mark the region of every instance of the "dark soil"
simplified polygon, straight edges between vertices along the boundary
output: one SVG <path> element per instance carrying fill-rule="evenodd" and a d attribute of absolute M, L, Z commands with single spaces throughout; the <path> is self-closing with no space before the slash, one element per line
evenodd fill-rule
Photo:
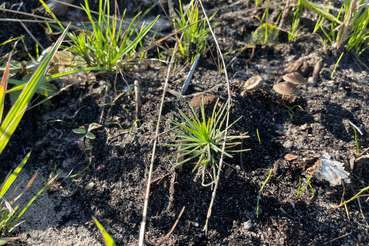
<path fill-rule="evenodd" d="M 184 212 L 173 232 L 163 245 L 324 245 L 366 245 L 369 240 L 367 218 L 369 214 L 369 204 L 364 196 L 336 209 L 342 199 L 347 200 L 369 184 L 369 168 L 368 153 L 357 154 L 354 130 L 349 121 L 361 129 L 363 135 L 356 133 L 360 151 L 369 147 L 369 83 L 367 72 L 362 64 L 369 65 L 368 51 L 357 58 L 352 52 L 334 51 L 328 44 L 325 52 L 318 38 L 310 36 L 312 19 L 306 12 L 299 25 L 305 26 L 298 41 L 288 42 L 286 33 L 282 31 L 276 41 L 270 45 L 255 47 L 255 55 L 250 59 L 251 49 L 246 49 L 233 60 L 237 52 L 225 56 L 232 92 L 231 122 L 243 116 L 231 129 L 230 134 L 239 135 L 248 132 L 249 138 L 244 140 L 241 148 L 251 150 L 242 154 L 237 153 L 227 162 L 238 167 L 226 175 L 227 166 L 222 172 L 206 236 L 203 230 L 212 192 L 211 187 L 202 187 L 201 175 L 191 172 L 193 164 L 185 164 L 181 170 L 173 170 L 177 158 L 165 158 L 176 149 L 161 145 L 170 138 L 161 134 L 156 150 L 145 237 L 148 244 L 155 245 L 170 231 L 183 207 Z M 51 107 L 39 106 L 27 112 L 0 158 L 2 179 L 17 166 L 27 152 L 33 151 L 24 171 L 31 175 L 37 170 L 46 180 L 55 170 L 64 176 L 85 170 L 74 178 L 58 178 L 49 191 L 44 193 L 45 204 L 34 202 L 34 212 L 29 211 L 24 215 L 26 220 L 12 235 L 21 235 L 21 245 L 101 245 L 102 239 L 90 216 L 95 216 L 119 245 L 137 245 L 156 127 L 162 95 L 161 88 L 167 68 L 155 61 L 136 69 L 127 69 L 124 81 L 119 75 L 116 83 L 117 95 L 114 91 L 115 74 L 92 77 L 87 82 L 77 84 L 53 98 Z M 248 12 L 244 3 L 229 7 L 230 1 L 206 1 L 206 9 L 220 8 L 214 20 L 220 23 L 215 32 L 223 52 L 229 52 L 247 45 L 251 34 L 260 24 L 253 16 L 263 14 L 258 12 Z M 280 104 L 281 96 L 270 90 L 288 67 L 298 60 L 308 63 L 308 77 L 319 58 L 323 65 L 317 86 L 305 85 L 298 87 L 302 94 L 285 102 L 285 106 Z M 332 187 L 327 182 L 312 178 L 311 184 L 315 191 L 313 199 L 309 188 L 297 199 L 296 195 L 300 176 L 304 186 L 309 176 L 305 170 L 313 165 L 325 151 L 338 161 L 344 163 L 345 170 L 350 172 L 351 183 Z M 209 53 L 200 59 L 191 83 L 189 94 L 206 90 L 225 81 Z M 120 129 L 118 125 L 105 122 L 117 122 L 125 129 L 130 129 L 135 119 L 134 96 L 127 92 L 112 104 L 105 106 L 100 105 L 111 102 L 137 79 L 142 85 L 142 120 L 139 127 L 133 127 L 131 131 Z M 169 120 L 178 109 L 188 112 L 188 100 L 166 93 L 160 125 L 160 133 L 171 127 Z M 92 131 L 96 136 L 95 140 L 86 140 L 85 146 L 92 146 L 90 151 L 80 147 L 80 137 L 71 130 L 83 126 L 88 127 L 89 123 L 100 123 L 102 127 Z M 26 33 L 18 23 L 0 22 L 0 42 Z M 265 81 L 264 90 L 253 91 L 241 96 L 244 81 L 255 75 L 261 75 Z M 169 85 L 170 90 L 181 92 L 183 80 L 177 81 L 187 76 L 190 67 L 183 68 L 179 63 Z M 56 37 L 47 38 L 41 24 L 26 24 L 46 48 Z M 271 168 L 275 169 L 261 194 L 258 219 L 255 213 L 258 193 Z M 224 103 L 227 98 L 226 85 L 210 92 Z M 25 1 L 21 10 L 29 12 L 40 5 L 36 1 Z M 35 44 L 27 33 L 24 41 L 33 56 Z M 23 46 L 19 45 L 17 59 L 26 59 Z M 1 12 L 1 18 L 20 18 L 20 15 Z M 341 52 L 345 53 L 331 79 L 331 74 Z M 297 159 L 285 160 L 285 154 L 294 154 Z M 11 49 L 6 45 L 2 55 Z M 169 190 L 174 181 L 174 194 Z M 63 122 L 49 123 L 57 118 Z"/>

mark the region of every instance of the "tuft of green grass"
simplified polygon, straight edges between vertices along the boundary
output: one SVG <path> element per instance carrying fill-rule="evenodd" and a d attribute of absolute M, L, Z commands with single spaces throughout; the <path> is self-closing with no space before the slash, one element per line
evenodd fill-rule
<path fill-rule="evenodd" d="M 369 21 L 369 9 L 365 0 L 344 0 L 337 17 L 329 13 L 330 1 L 327 10 L 325 10 L 317 4 L 306 0 L 299 0 L 299 4 L 308 9 L 316 13 L 320 16 L 316 24 L 314 32 L 315 32 L 320 28 L 334 48 L 338 49 L 346 44 L 348 51 L 354 49 L 356 54 L 359 55 L 368 48 L 369 40 L 369 31 L 368 27 Z M 322 26 L 325 19 L 331 20 L 331 27 L 329 31 L 326 31 Z"/>
<path fill-rule="evenodd" d="M 178 39 L 179 49 L 183 57 L 190 57 L 192 64 L 198 54 L 203 54 L 206 52 L 208 45 L 208 41 L 210 37 L 208 34 L 210 30 L 207 26 L 206 20 L 201 20 L 203 16 L 199 16 L 199 9 L 194 5 L 192 0 L 191 4 L 185 12 L 184 12 L 181 0 L 179 0 L 180 9 L 176 11 L 179 17 L 175 17 L 174 25 L 177 30 L 182 30 L 183 35 L 182 39 L 176 38 Z M 214 18 L 215 14 L 208 20 L 210 21 Z M 216 27 L 217 23 L 212 26 L 212 27 Z"/>
<path fill-rule="evenodd" d="M 89 30 L 83 22 L 84 29 L 78 34 L 74 33 L 68 35 L 72 40 L 72 45 L 68 50 L 83 59 L 88 67 L 98 67 L 110 71 L 116 69 L 117 65 L 120 66 L 127 65 L 128 63 L 127 59 L 132 58 L 138 45 L 142 46 L 142 40 L 144 37 L 151 29 L 159 17 L 159 15 L 148 25 L 137 30 L 138 22 L 136 21 L 140 14 L 135 16 L 126 29 L 123 25 L 123 22 L 126 12 L 125 10 L 122 17 L 118 21 L 117 10 L 115 13 L 114 18 L 109 17 L 110 9 L 109 1 L 99 0 L 99 13 L 97 23 L 95 20 L 89 7 L 88 1 L 85 0 L 85 6 L 82 6 L 87 15 L 92 26 L 92 31 Z M 43 1 L 40 0 L 47 11 L 59 24 L 64 29 L 63 25 L 59 22 L 55 16 Z"/>
<path fill-rule="evenodd" d="M 242 142 L 234 142 L 235 139 L 249 138 L 246 136 L 227 136 L 224 141 L 224 132 L 234 125 L 240 118 L 228 126 L 227 129 L 221 129 L 224 123 L 228 112 L 226 108 L 227 103 L 222 106 L 217 110 L 218 100 L 213 109 L 212 116 L 206 120 L 204 105 L 202 101 L 201 112 L 202 119 L 201 121 L 190 104 L 192 115 L 189 117 L 179 109 L 179 114 L 174 113 L 179 120 L 180 121 L 171 120 L 171 123 L 177 127 L 168 129 L 175 134 L 169 136 L 176 139 L 164 144 L 167 146 L 178 147 L 178 150 L 173 154 L 168 157 L 170 157 L 178 153 L 184 160 L 174 166 L 177 167 L 194 159 L 197 159 L 193 172 L 197 170 L 200 166 L 203 172 L 203 178 L 206 169 L 209 168 L 213 171 L 211 176 L 214 181 L 206 185 L 203 183 L 204 187 L 210 185 L 216 180 L 219 158 L 222 153 L 227 157 L 232 158 L 231 153 L 235 152 L 248 151 L 246 150 L 234 150 L 233 148 Z M 225 147 L 226 145 L 224 152 L 221 148 L 225 140 Z M 231 165 L 224 162 L 224 164 Z"/>

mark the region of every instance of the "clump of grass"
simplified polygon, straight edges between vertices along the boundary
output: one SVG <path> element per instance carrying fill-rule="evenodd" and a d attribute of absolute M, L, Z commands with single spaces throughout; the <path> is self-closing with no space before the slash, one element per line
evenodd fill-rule
<path fill-rule="evenodd" d="M 83 58 L 87 66 L 92 67 L 101 67 L 107 70 L 112 70 L 116 69 L 116 66 L 127 65 L 125 58 L 132 58 L 135 52 L 134 51 L 148 32 L 152 28 L 159 16 L 158 16 L 148 25 L 137 30 L 138 21 L 137 23 L 136 21 L 140 14 L 135 16 L 126 29 L 123 27 L 123 22 L 126 12 L 124 10 L 123 17 L 118 20 L 117 11 L 116 11 L 113 19 L 107 16 L 110 12 L 110 8 L 109 1 L 99 0 L 99 13 L 97 23 L 93 17 L 87 0 L 85 0 L 85 5 L 83 8 L 87 15 L 92 26 L 92 32 L 83 24 L 84 28 L 80 34 L 73 33 L 68 36 L 72 39 L 72 45 L 69 49 L 71 52 Z M 41 1 L 48 12 L 59 24 L 63 28 L 62 24 L 56 18 L 46 4 Z"/>
<path fill-rule="evenodd" d="M 191 57 L 191 63 L 193 62 L 198 54 L 204 54 L 207 49 L 208 41 L 210 37 L 208 34 L 210 30 L 207 26 L 206 20 L 201 20 L 203 17 L 199 15 L 199 9 L 194 5 L 193 0 L 186 11 L 184 12 L 181 0 L 179 0 L 180 9 L 176 11 L 178 15 L 175 19 L 174 25 L 177 30 L 183 29 L 183 35 L 182 39 L 177 38 L 179 49 L 183 57 Z M 214 18 L 215 14 L 209 19 L 210 21 Z M 213 27 L 214 27 L 218 24 L 214 24 Z"/>
<path fill-rule="evenodd" d="M 320 15 L 320 17 L 317 22 L 314 32 L 321 29 L 331 44 L 337 49 L 341 48 L 345 43 L 347 46 L 347 51 L 354 49 L 356 54 L 359 55 L 368 48 L 369 40 L 369 32 L 368 28 L 369 22 L 369 9 L 365 0 L 344 0 L 339 13 L 335 16 L 329 13 L 330 1 L 328 6 L 328 10 L 325 10 L 315 3 L 305 0 L 299 0 L 299 4 Z M 326 31 L 322 26 L 323 22 L 326 18 L 332 22 L 330 30 Z"/>
<path fill-rule="evenodd" d="M 217 110 L 217 106 L 218 100 L 213 109 L 212 116 L 206 120 L 204 105 L 202 101 L 201 112 L 202 119 L 201 121 L 190 104 L 192 115 L 189 117 L 179 109 L 179 114 L 174 113 L 180 121 L 172 120 L 170 122 L 178 128 L 170 128 L 169 130 L 175 134 L 170 137 L 177 138 L 164 145 L 178 147 L 178 150 L 173 154 L 168 157 L 170 157 L 178 153 L 184 160 L 174 166 L 177 167 L 194 159 L 197 159 L 193 172 L 200 168 L 202 169 L 203 181 L 204 179 L 205 170 L 209 168 L 212 170 L 212 177 L 213 181 L 208 184 L 202 184 L 206 186 L 212 185 L 217 176 L 217 173 L 219 158 L 222 153 L 227 157 L 232 158 L 231 153 L 235 152 L 246 151 L 248 150 L 234 150 L 233 148 L 242 142 L 234 142 L 235 139 L 248 138 L 248 136 L 228 136 L 224 139 L 224 132 L 236 123 L 240 118 L 228 126 L 228 128 L 222 130 L 228 111 L 226 108 L 227 103 Z M 223 152 L 222 147 L 224 140 L 226 148 L 225 148 Z M 224 162 L 225 164 L 230 165 Z"/>

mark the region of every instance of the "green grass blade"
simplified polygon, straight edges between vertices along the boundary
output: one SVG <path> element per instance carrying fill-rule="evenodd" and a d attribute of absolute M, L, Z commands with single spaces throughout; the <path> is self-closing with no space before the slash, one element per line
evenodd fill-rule
<path fill-rule="evenodd" d="M 136 46 L 152 27 L 155 23 L 159 17 L 158 15 L 140 34 L 132 41 L 132 43 L 123 50 L 118 53 L 115 58 L 111 62 L 111 64 L 114 64 L 122 57 L 128 52 Z"/>
<path fill-rule="evenodd" d="M 0 198 L 3 197 L 3 196 L 7 191 L 17 177 L 21 170 L 28 160 L 31 153 L 30 151 L 27 155 L 18 166 L 4 183 L 1 188 L 0 193 Z"/>
<path fill-rule="evenodd" d="M 328 19 L 341 25 L 343 23 L 340 21 L 335 17 L 326 11 L 318 5 L 312 2 L 304 0 L 301 0 L 302 5 L 312 11 Z"/>
<path fill-rule="evenodd" d="M 104 228 L 100 222 L 94 217 L 92 217 L 95 223 L 100 231 L 100 233 L 101 233 L 104 240 L 106 246 L 114 246 L 116 245 L 114 241 L 107 231 Z"/>
<path fill-rule="evenodd" d="M 70 24 L 69 24 L 42 62 L 29 81 L 13 106 L 10 110 L 0 128 L 0 154 L 2 152 L 16 128 L 30 102 L 32 98 L 43 78 L 49 64 L 56 51 L 57 51 L 63 40 L 69 28 Z"/>

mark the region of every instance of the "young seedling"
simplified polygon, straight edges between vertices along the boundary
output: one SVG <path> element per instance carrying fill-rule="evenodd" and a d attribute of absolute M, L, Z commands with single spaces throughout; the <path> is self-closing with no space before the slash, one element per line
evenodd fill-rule
<path fill-rule="evenodd" d="M 357 154 L 360 154 L 360 150 L 358 141 L 357 136 L 356 129 L 353 127 L 355 139 L 356 144 Z"/>
<path fill-rule="evenodd" d="M 79 128 L 71 130 L 74 132 L 74 133 L 84 135 L 80 138 L 79 145 L 84 149 L 90 149 L 90 145 L 88 144 L 86 144 L 86 139 L 90 139 L 91 140 L 96 138 L 96 137 L 91 131 L 98 128 L 102 127 L 102 125 L 95 123 L 91 123 L 89 126 L 87 132 L 84 126 L 79 127 Z"/>
<path fill-rule="evenodd" d="M 271 168 L 269 172 L 269 174 L 265 181 L 264 182 L 260 190 L 259 189 L 259 193 L 257 197 L 257 204 L 256 213 L 258 219 L 259 209 L 259 201 L 261 197 L 261 195 L 265 185 L 266 185 L 267 181 L 269 180 L 273 170 L 273 168 Z"/>
<path fill-rule="evenodd" d="M 256 129 L 256 131 L 259 143 L 261 146 L 261 140 L 258 129 Z"/>
<path fill-rule="evenodd" d="M 306 188 L 308 184 L 312 192 L 312 197 L 311 195 L 310 199 L 313 199 L 314 195 L 314 190 L 311 185 L 310 182 L 311 177 L 312 179 L 313 174 L 311 174 L 306 183 L 304 187 L 301 190 L 301 177 L 299 177 L 299 184 L 297 193 L 296 198 L 298 198 L 304 191 Z"/>
<path fill-rule="evenodd" d="M 301 110 L 305 110 L 299 105 L 295 105 L 290 108 L 286 105 L 283 105 L 287 108 L 288 108 L 287 114 L 288 113 L 291 119 L 291 121 L 294 117 L 294 116 L 296 117 L 293 111 L 293 109 L 297 107 L 301 109 Z"/>

